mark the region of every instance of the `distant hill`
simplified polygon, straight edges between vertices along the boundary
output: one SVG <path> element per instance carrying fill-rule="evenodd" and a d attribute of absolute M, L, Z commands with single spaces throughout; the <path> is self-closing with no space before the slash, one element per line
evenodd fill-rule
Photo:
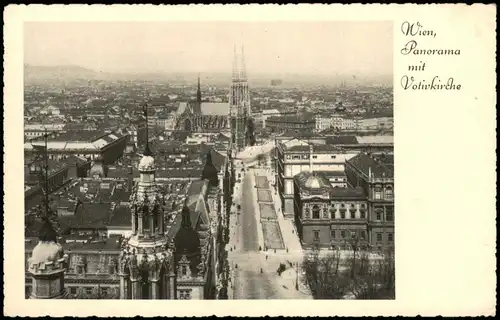
<path fill-rule="evenodd" d="M 93 70 L 85 68 L 78 66 L 69 65 L 57 66 L 42 66 L 24 65 L 24 79 L 27 83 L 31 82 L 53 80 L 57 81 L 58 80 L 64 81 L 73 80 L 97 80 L 103 78 L 103 75 Z"/>
<path fill-rule="evenodd" d="M 102 80 L 108 81 L 115 80 L 147 81 L 160 82 L 167 82 L 190 85 L 195 85 L 198 73 L 192 72 L 150 72 L 136 73 L 102 72 L 74 65 L 46 66 L 37 66 L 26 64 L 24 66 L 24 75 L 25 83 L 48 82 L 56 82 Z M 386 84 L 391 85 L 393 80 L 391 75 L 362 76 L 342 75 L 337 74 L 327 75 L 307 75 L 288 73 L 290 74 L 253 74 L 249 72 L 249 82 L 250 86 L 259 87 L 266 87 L 270 85 L 270 80 L 278 78 L 283 81 L 283 86 L 310 85 L 338 85 L 342 80 L 350 85 L 377 84 Z M 231 73 L 213 72 L 202 73 L 200 75 L 203 84 L 222 86 L 229 86 L 231 79 Z"/>

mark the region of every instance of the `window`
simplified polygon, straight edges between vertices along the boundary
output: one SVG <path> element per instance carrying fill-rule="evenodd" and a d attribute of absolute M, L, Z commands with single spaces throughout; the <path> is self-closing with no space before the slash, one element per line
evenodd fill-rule
<path fill-rule="evenodd" d="M 393 242 L 393 233 L 388 233 L 388 240 L 389 242 Z"/>
<path fill-rule="evenodd" d="M 365 204 L 360 204 L 360 208 L 365 208 Z"/>
<path fill-rule="evenodd" d="M 179 290 L 179 299 L 182 300 L 190 300 L 191 298 L 191 291 L 190 289 L 187 289 L 183 290 Z"/>
<path fill-rule="evenodd" d="M 317 159 L 317 156 L 313 155 L 315 156 L 312 156 L 313 159 Z"/>
<path fill-rule="evenodd" d="M 336 159 L 336 155 L 331 155 L 332 160 L 333 159 Z"/>
<path fill-rule="evenodd" d="M 340 214 L 341 219 L 345 219 L 345 212 L 341 211 Z"/>
<path fill-rule="evenodd" d="M 353 204 L 351 204 L 350 207 L 353 208 L 356 206 Z"/>
<path fill-rule="evenodd" d="M 70 287 L 70 293 L 74 295 L 77 293 L 77 288 L 75 287 Z"/>
<path fill-rule="evenodd" d="M 319 241 L 320 237 L 319 235 L 319 231 L 313 231 L 314 239 L 315 241 Z"/>
<path fill-rule="evenodd" d="M 360 215 L 361 219 L 365 219 L 366 218 L 366 214 L 364 210 L 362 211 L 360 211 Z"/>
<path fill-rule="evenodd" d="M 92 288 L 88 287 L 85 289 L 87 295 L 91 295 L 92 293 Z"/>
<path fill-rule="evenodd" d="M 331 239 L 335 239 L 336 237 L 336 231 L 335 230 L 331 230 Z"/>
<path fill-rule="evenodd" d="M 389 199 L 392 199 L 393 197 L 393 190 L 391 186 L 387 186 L 385 192 L 385 197 Z"/>
<path fill-rule="evenodd" d="M 381 221 L 382 219 L 382 213 L 380 210 L 376 212 L 376 219 L 377 221 Z"/>
<path fill-rule="evenodd" d="M 319 219 L 320 217 L 320 208 L 316 205 L 314 205 L 312 210 L 313 212 L 313 219 Z"/>
<path fill-rule="evenodd" d="M 101 293 L 104 297 L 105 296 L 108 294 L 108 288 L 104 287 L 102 287 L 101 289 Z"/>
<path fill-rule="evenodd" d="M 182 276 L 186 276 L 187 274 L 187 266 L 182 266 L 181 269 Z"/>
<path fill-rule="evenodd" d="M 394 211 L 393 207 L 386 207 L 386 221 L 394 221 Z"/>
<path fill-rule="evenodd" d="M 362 240 L 366 240 L 366 231 L 362 230 L 360 232 L 360 237 Z"/>
<path fill-rule="evenodd" d="M 356 237 L 356 232 L 355 231 L 351 231 L 351 239 L 357 238 Z"/>
<path fill-rule="evenodd" d="M 343 240 L 346 236 L 346 231 L 345 230 L 341 230 L 341 237 Z"/>
<path fill-rule="evenodd" d="M 377 242 L 381 242 L 382 240 L 382 233 L 377 233 L 376 237 L 377 241 Z"/>
<path fill-rule="evenodd" d="M 341 206 L 341 208 L 344 208 L 345 206 L 346 205 L 342 203 Z"/>
<path fill-rule="evenodd" d="M 382 199 L 382 193 L 381 195 L 382 190 L 380 186 L 376 186 L 374 189 L 374 198 L 375 200 L 379 200 Z"/>

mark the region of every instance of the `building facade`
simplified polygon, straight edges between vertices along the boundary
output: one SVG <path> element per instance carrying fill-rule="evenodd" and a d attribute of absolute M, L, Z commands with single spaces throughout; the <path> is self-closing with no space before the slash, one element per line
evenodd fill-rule
<path fill-rule="evenodd" d="M 292 218 L 294 214 L 294 177 L 301 172 L 308 171 L 312 172 L 316 171 L 337 172 L 344 172 L 346 160 L 356 155 L 356 153 L 348 152 L 342 149 L 332 145 L 318 145 L 297 139 L 293 139 L 285 142 L 278 143 L 275 149 L 277 190 L 281 200 L 284 215 Z M 336 180 L 338 183 L 345 182 Z"/>
<path fill-rule="evenodd" d="M 394 159 L 393 155 L 387 154 L 373 154 L 362 153 L 346 161 L 346 175 L 351 185 L 362 187 L 367 196 L 369 241 L 372 248 L 381 249 L 394 246 L 394 223 L 395 219 L 394 202 Z"/>
<path fill-rule="evenodd" d="M 272 132 L 278 134 L 288 131 L 292 131 L 313 132 L 316 130 L 316 122 L 315 118 L 305 116 L 297 115 L 293 115 L 289 116 L 272 116 L 266 119 L 266 127 Z"/>
<path fill-rule="evenodd" d="M 368 246 L 368 224 L 367 199 L 362 188 L 345 188 L 333 187 L 325 177 L 319 173 L 303 172 L 294 177 L 294 216 L 299 237 L 304 247 L 324 247 L 346 249 L 354 245 L 364 249 Z"/>

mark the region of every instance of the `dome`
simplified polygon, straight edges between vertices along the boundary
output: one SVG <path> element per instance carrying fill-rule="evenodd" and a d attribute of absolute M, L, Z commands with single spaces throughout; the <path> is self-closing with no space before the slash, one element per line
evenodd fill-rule
<path fill-rule="evenodd" d="M 46 263 L 51 261 L 55 261 L 63 257 L 63 249 L 61 245 L 55 242 L 51 241 L 40 241 L 37 245 L 33 250 L 31 258 L 28 259 L 29 265 L 35 264 Z"/>
<path fill-rule="evenodd" d="M 155 170 L 155 161 L 153 157 L 149 156 L 143 156 L 139 163 L 139 170 L 142 171 L 146 171 Z"/>
<path fill-rule="evenodd" d="M 313 175 L 306 180 L 305 185 L 307 188 L 314 189 L 318 189 L 322 187 L 323 183 L 319 177 Z"/>

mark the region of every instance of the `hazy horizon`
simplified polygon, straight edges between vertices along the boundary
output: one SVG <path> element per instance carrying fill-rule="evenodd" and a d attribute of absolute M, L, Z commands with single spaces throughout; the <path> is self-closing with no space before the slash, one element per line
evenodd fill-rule
<path fill-rule="evenodd" d="M 236 44 L 239 53 L 243 44 L 248 74 L 272 74 L 335 75 L 348 74 L 371 75 L 392 75 L 393 64 L 392 22 L 336 22 L 107 22 L 27 22 L 24 26 L 24 64 L 36 66 L 78 66 L 99 72 L 140 73 L 231 73 L 233 57 L 233 49 Z"/>

